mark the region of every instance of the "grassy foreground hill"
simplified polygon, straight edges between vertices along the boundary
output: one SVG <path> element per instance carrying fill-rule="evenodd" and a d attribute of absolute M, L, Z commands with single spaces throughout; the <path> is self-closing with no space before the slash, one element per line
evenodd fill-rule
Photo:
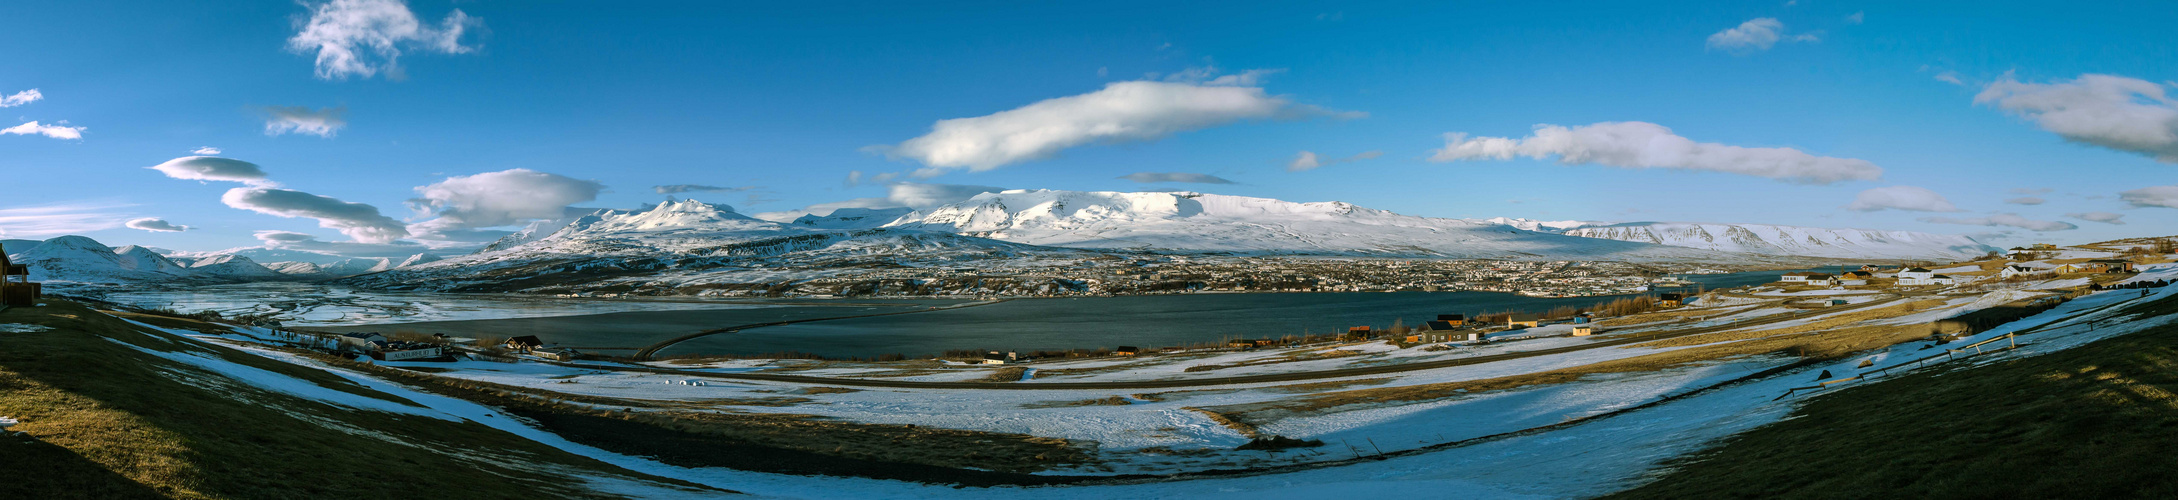
<path fill-rule="evenodd" d="M 0 414 L 22 420 L 14 429 L 32 437 L 0 437 L 0 498 L 617 498 L 645 491 L 725 492 L 638 473 L 554 448 L 469 420 L 439 417 L 423 405 L 316 368 L 281 362 L 136 325 L 73 302 L 49 299 L 46 306 L 0 310 Z"/>
<path fill-rule="evenodd" d="M 2167 325 L 2054 353 L 1973 367 L 1916 374 L 1817 397 L 1798 409 L 1791 418 L 1738 435 L 1717 449 L 1690 459 L 1658 481 L 1613 496 L 1624 498 L 2178 498 L 2178 326 Z M 2150 316 L 2178 314 L 2178 299 L 2164 299 L 2127 312 Z"/>

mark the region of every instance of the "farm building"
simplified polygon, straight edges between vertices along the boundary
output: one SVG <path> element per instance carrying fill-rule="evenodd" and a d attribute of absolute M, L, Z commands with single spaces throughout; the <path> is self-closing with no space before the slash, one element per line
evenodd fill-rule
<path fill-rule="evenodd" d="M 506 340 L 503 345 L 508 349 L 520 352 L 528 352 L 544 345 L 538 337 L 534 336 L 518 336 Z"/>
<path fill-rule="evenodd" d="M 1833 284 L 1835 278 L 1832 274 L 1817 272 L 1795 272 L 1781 275 L 1780 282 L 1790 285 L 1810 285 L 1825 286 Z"/>
<path fill-rule="evenodd" d="M 1659 304 L 1664 307 L 1680 307 L 1686 298 L 1686 294 L 1674 293 L 1663 293 L 1658 296 Z"/>
<path fill-rule="evenodd" d="M 2042 274 L 2049 271 L 2020 265 L 2008 265 L 1999 271 L 2000 278 L 2009 278 L 2015 276 Z"/>
<path fill-rule="evenodd" d="M 1436 321 L 1446 323 L 1452 326 L 1464 326 L 1466 322 L 1466 318 L 1464 314 L 1438 314 Z"/>
<path fill-rule="evenodd" d="M 981 364 L 994 365 L 999 365 L 1006 364 L 1010 361 L 1006 355 L 998 351 L 988 351 L 983 356 Z"/>
<path fill-rule="evenodd" d="M 1945 285 L 1956 285 L 1956 280 L 1950 276 L 1937 274 L 1932 274 L 1927 277 L 1918 277 L 1914 278 L 1902 277 L 1896 281 L 1898 284 L 1904 286 Z"/>
<path fill-rule="evenodd" d="M 1898 272 L 1897 276 L 1900 280 L 1913 279 L 1924 279 L 1932 277 L 1936 274 L 1926 268 L 1916 267 L 1911 267 Z"/>
<path fill-rule="evenodd" d="M 1512 313 L 1507 316 L 1507 327 L 1522 327 L 1531 328 L 1540 326 L 1540 319 L 1536 314 L 1526 313 Z"/>
<path fill-rule="evenodd" d="M 1119 346 L 1114 350 L 1114 354 L 1120 356 L 1138 356 L 1140 353 L 1140 349 L 1135 346 Z"/>
<path fill-rule="evenodd" d="M 409 361 L 439 358 L 444 356 L 444 351 L 440 346 L 422 343 L 395 341 L 369 342 L 369 355 L 376 359 L 387 361 Z"/>
<path fill-rule="evenodd" d="M 542 358 L 560 361 L 570 361 L 578 359 L 582 353 L 576 350 L 562 347 L 539 347 L 529 350 L 530 354 Z"/>
<path fill-rule="evenodd" d="M 382 335 L 371 332 L 342 333 L 337 339 L 339 348 L 343 350 L 357 352 L 369 352 L 373 350 L 372 343 L 383 343 L 388 340 Z"/>
<path fill-rule="evenodd" d="M 28 266 L 23 264 L 14 264 L 8 259 L 4 248 L 0 248 L 0 307 L 11 306 L 23 307 L 34 306 L 41 293 L 41 284 L 28 281 Z"/>
<path fill-rule="evenodd" d="M 1574 327 L 1572 335 L 1575 336 L 1589 336 L 1595 334 L 1595 327 L 1588 325 L 1580 325 Z"/>

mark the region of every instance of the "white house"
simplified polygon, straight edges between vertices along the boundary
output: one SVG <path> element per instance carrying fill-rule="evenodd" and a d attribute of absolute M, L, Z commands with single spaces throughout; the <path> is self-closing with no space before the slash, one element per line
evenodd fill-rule
<path fill-rule="evenodd" d="M 2008 265 L 1999 271 L 2000 278 L 2009 278 L 2014 276 L 2042 274 L 2048 271 L 2017 265 Z"/>
<path fill-rule="evenodd" d="M 1900 284 L 1907 284 L 1904 280 L 1913 279 L 1927 279 L 1936 276 L 1934 272 L 1924 268 L 1918 267 L 1913 267 L 1900 271 L 1896 276 L 1900 280 Z"/>
<path fill-rule="evenodd" d="M 371 345 L 374 341 L 380 343 L 388 341 L 385 336 L 376 333 L 361 332 L 354 333 L 343 333 L 337 338 L 339 347 L 346 349 L 351 349 L 357 352 L 367 352 L 372 350 Z"/>
<path fill-rule="evenodd" d="M 1787 284 L 1798 285 L 1830 286 L 1835 284 L 1835 280 L 1833 275 L 1827 273 L 1811 272 L 1795 272 L 1786 274 L 1781 277 L 1780 281 Z"/>
<path fill-rule="evenodd" d="M 1956 285 L 1955 279 L 1946 275 L 1931 274 L 1929 277 L 1912 278 L 1902 277 L 1896 282 L 1900 285 L 1907 286 L 1936 285 Z"/>
<path fill-rule="evenodd" d="M 580 352 L 576 350 L 562 347 L 542 347 L 531 349 L 530 354 L 542 358 L 560 361 L 571 361 L 576 359 L 580 356 Z"/>
<path fill-rule="evenodd" d="M 443 356 L 443 350 L 436 346 L 425 346 L 412 345 L 392 347 L 380 352 L 384 361 L 402 361 L 437 358 Z"/>

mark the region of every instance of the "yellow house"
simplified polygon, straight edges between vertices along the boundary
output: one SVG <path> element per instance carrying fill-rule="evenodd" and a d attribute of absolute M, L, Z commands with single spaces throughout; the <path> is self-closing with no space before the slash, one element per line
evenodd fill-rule
<path fill-rule="evenodd" d="M 1588 336 L 1594 334 L 1594 327 L 1587 325 L 1574 326 L 1572 336 Z"/>

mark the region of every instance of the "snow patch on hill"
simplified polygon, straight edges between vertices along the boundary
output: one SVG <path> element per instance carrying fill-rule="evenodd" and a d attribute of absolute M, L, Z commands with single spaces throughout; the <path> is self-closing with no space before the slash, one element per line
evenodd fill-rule
<path fill-rule="evenodd" d="M 1635 222 L 1569 229 L 1564 234 L 1583 237 L 1637 242 L 1720 251 L 1769 255 L 1844 258 L 1927 260 L 1945 260 L 1975 257 L 1997 249 L 1966 236 L 1914 232 L 1853 229 L 1830 229 L 1754 224 L 1727 224 Z"/>

